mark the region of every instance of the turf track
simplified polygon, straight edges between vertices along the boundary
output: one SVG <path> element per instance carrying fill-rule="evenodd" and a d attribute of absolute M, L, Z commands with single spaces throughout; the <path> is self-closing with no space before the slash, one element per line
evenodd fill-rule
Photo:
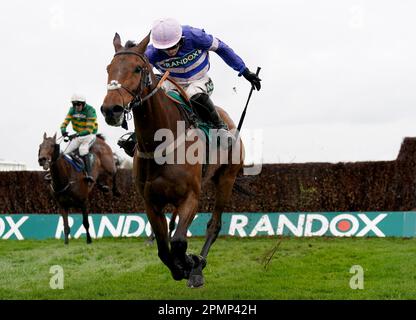
<path fill-rule="evenodd" d="M 416 298 L 416 239 L 368 238 L 283 238 L 266 269 L 263 258 L 275 248 L 279 238 L 219 238 L 213 247 L 205 271 L 206 285 L 201 289 L 187 289 L 185 281 L 177 282 L 171 279 L 168 269 L 159 261 L 155 246 L 147 246 L 144 239 L 100 239 L 87 246 L 83 240 L 71 240 L 70 245 L 65 247 L 62 241 L 55 240 L 39 241 L 0 241 L 0 299 L 412 299 Z M 64 268 L 64 290 L 53 290 L 49 288 L 50 268 L 55 264 Z M 364 273 L 364 290 L 352 290 L 349 285 L 352 276 L 349 272 L 352 265 L 362 265 Z M 203 243 L 203 239 L 190 239 L 189 248 L 191 252 L 198 252 Z"/>

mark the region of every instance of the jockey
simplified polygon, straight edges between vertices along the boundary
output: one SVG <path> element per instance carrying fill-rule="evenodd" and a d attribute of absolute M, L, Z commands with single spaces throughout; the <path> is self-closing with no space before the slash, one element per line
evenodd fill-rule
<path fill-rule="evenodd" d="M 89 151 L 90 148 L 96 140 L 96 135 L 98 128 L 96 113 L 94 108 L 86 103 L 86 98 L 82 95 L 74 94 L 71 99 L 72 105 L 64 121 L 61 126 L 61 132 L 63 137 L 69 137 L 66 128 L 71 121 L 73 129 L 76 133 L 70 136 L 71 141 L 64 154 L 70 154 L 77 150 L 79 151 L 79 154 L 84 161 L 85 165 L 86 175 L 85 179 L 90 182 L 94 182 L 94 178 L 92 176 L 93 155 Z"/>
<path fill-rule="evenodd" d="M 199 115 L 206 115 L 205 119 L 211 121 L 218 130 L 219 137 L 229 138 L 234 139 L 234 136 L 227 130 L 227 126 L 220 117 L 210 97 L 214 88 L 212 80 L 207 74 L 210 67 L 209 56 L 209 51 L 214 51 L 232 68 L 238 72 L 238 76 L 243 76 L 259 91 L 261 86 L 259 77 L 248 69 L 242 59 L 229 47 L 224 42 L 200 29 L 185 25 L 181 26 L 176 20 L 168 18 L 155 21 L 151 33 L 151 37 L 153 45 L 149 45 L 145 53 L 152 65 L 162 73 L 170 70 L 170 77 L 182 87 L 190 99 L 193 106 L 197 111 Z M 176 88 L 169 82 L 164 82 L 164 87 L 166 91 Z"/>

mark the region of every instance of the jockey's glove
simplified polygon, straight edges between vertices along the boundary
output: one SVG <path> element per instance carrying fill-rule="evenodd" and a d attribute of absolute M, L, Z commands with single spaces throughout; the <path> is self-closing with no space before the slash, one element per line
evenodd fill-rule
<path fill-rule="evenodd" d="M 256 74 L 251 72 L 247 67 L 242 74 L 244 77 L 246 79 L 251 83 L 253 87 L 254 87 L 258 90 L 260 90 L 261 86 L 261 80 Z"/>
<path fill-rule="evenodd" d="M 63 131 L 62 132 L 62 136 L 64 137 L 68 137 L 69 134 L 67 133 L 69 132 Z"/>

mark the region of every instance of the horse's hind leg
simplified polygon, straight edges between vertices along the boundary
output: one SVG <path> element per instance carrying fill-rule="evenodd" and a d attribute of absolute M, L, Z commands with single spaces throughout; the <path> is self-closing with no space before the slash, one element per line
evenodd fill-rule
<path fill-rule="evenodd" d="M 153 245 L 155 238 L 156 238 L 154 233 L 152 229 L 151 233 L 146 242 L 146 244 L 150 246 Z"/>
<path fill-rule="evenodd" d="M 84 206 L 80 209 L 82 209 L 83 221 L 83 225 L 85 229 L 87 238 L 87 244 L 91 244 L 92 242 L 92 240 L 89 231 L 89 227 L 88 214 L 86 206 Z"/>
<path fill-rule="evenodd" d="M 64 241 L 65 245 L 68 245 L 69 243 L 69 239 L 70 229 L 68 221 L 68 212 L 65 208 L 62 214 L 63 219 L 64 233 Z"/>
<path fill-rule="evenodd" d="M 221 220 L 222 214 L 231 196 L 233 187 L 235 181 L 236 175 L 226 169 L 219 177 L 216 186 L 216 201 L 214 210 L 212 216 L 207 225 L 206 240 L 201 251 L 201 261 L 196 268 L 192 270 L 188 283 L 188 287 L 199 287 L 203 285 L 204 278 L 203 277 L 202 271 L 206 264 L 206 258 L 211 247 L 217 238 L 220 231 L 222 223 Z"/>

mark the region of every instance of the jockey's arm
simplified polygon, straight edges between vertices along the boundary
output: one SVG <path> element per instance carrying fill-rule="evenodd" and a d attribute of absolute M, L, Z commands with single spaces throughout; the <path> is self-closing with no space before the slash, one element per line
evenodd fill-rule
<path fill-rule="evenodd" d="M 238 72 L 238 77 L 243 76 L 247 80 L 259 91 L 261 87 L 261 79 L 255 74 L 250 71 L 246 66 L 244 62 L 230 47 L 220 40 L 216 38 L 211 35 L 206 34 L 204 30 L 197 29 L 193 28 L 191 33 L 194 34 L 194 41 L 199 42 L 199 46 L 203 49 L 216 52 L 229 66 Z"/>
<path fill-rule="evenodd" d="M 66 131 L 66 129 L 72 118 L 72 116 L 71 112 L 68 112 L 68 113 L 65 119 L 61 125 L 60 127 L 61 131 L 61 133 L 63 136 Z"/>
<path fill-rule="evenodd" d="M 211 35 L 206 33 L 203 29 L 191 28 L 192 32 L 191 32 L 194 45 L 204 50 L 212 51 L 218 54 L 226 64 L 239 73 L 239 77 L 243 73 L 246 68 L 244 61 L 226 44 L 217 38 Z"/>

